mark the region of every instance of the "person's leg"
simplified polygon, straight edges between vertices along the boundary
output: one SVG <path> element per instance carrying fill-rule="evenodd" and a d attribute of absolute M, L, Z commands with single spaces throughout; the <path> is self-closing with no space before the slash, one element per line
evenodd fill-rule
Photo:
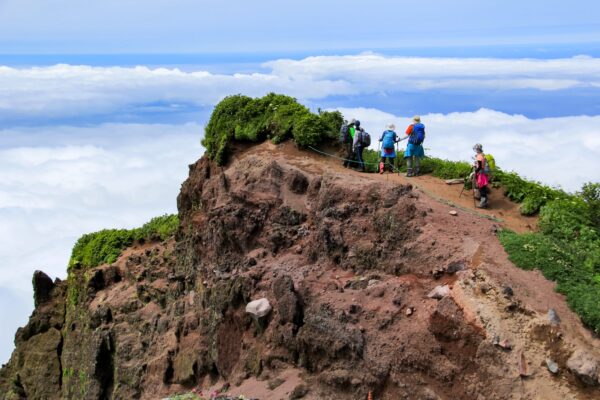
<path fill-rule="evenodd" d="M 385 160 L 386 157 L 383 157 L 382 155 L 381 160 L 379 166 L 379 173 L 382 174 L 383 174 L 384 170 Z"/>
<path fill-rule="evenodd" d="M 414 176 L 418 176 L 420 172 L 420 166 L 421 158 L 417 156 L 415 156 L 414 165 L 415 165 Z"/>
<path fill-rule="evenodd" d="M 388 158 L 389 171 L 393 173 L 394 171 L 394 167 L 395 157 L 390 157 L 392 158 Z"/>
<path fill-rule="evenodd" d="M 483 208 L 487 207 L 488 203 L 488 199 L 487 197 L 488 193 L 487 189 L 487 185 L 485 186 L 484 186 L 479 189 L 481 197 L 480 200 L 479 208 Z"/>
<path fill-rule="evenodd" d="M 409 157 L 405 157 L 405 158 L 407 162 L 407 172 L 406 176 L 409 177 L 413 176 L 413 161 L 412 156 L 407 156 Z"/>
<path fill-rule="evenodd" d="M 354 150 L 353 152 L 353 148 L 352 144 L 349 144 L 348 151 L 348 157 L 347 157 L 349 161 L 347 166 L 351 168 L 356 166 L 357 164 L 353 161 L 356 161 L 356 156 Z"/>
<path fill-rule="evenodd" d="M 359 167 L 362 172 L 365 172 L 365 168 L 364 161 L 362 156 L 363 150 L 362 146 L 357 146 L 356 157 L 357 155 L 358 165 Z"/>

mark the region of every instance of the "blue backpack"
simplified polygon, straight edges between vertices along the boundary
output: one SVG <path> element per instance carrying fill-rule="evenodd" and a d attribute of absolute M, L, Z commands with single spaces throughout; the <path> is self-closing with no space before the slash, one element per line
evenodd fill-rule
<path fill-rule="evenodd" d="M 408 141 L 412 144 L 418 145 L 422 144 L 425 138 L 425 128 L 423 124 L 421 123 L 414 123 L 413 126 L 412 133 Z"/>
<path fill-rule="evenodd" d="M 396 134 L 395 132 L 390 130 L 386 130 L 383 134 L 383 140 L 382 147 L 385 149 L 393 149 L 396 141 Z"/>

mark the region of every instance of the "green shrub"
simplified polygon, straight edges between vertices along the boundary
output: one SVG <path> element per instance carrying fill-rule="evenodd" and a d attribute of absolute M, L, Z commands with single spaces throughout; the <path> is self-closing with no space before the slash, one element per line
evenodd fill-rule
<path fill-rule="evenodd" d="M 69 263 L 69 269 L 77 264 L 86 267 L 94 267 L 103 264 L 109 264 L 115 262 L 123 250 L 133 244 L 134 241 L 149 240 L 163 240 L 174 235 L 177 229 L 179 223 L 177 215 L 164 215 L 159 217 L 154 218 L 140 228 L 128 230 L 124 229 L 107 229 L 96 232 L 83 235 L 76 243 L 73 249 Z"/>
<path fill-rule="evenodd" d="M 552 201 L 541 208 L 540 216 L 538 225 L 542 232 L 558 239 L 570 240 L 580 236 L 583 230 L 589 226 L 590 221 L 587 215 L 587 206 L 581 199 L 574 197 L 571 199 L 560 199 Z"/>
<path fill-rule="evenodd" d="M 300 147 L 315 146 L 322 140 L 323 132 L 326 132 L 327 126 L 319 116 L 314 114 L 309 113 L 298 117 L 294 124 L 293 135 L 295 141 Z"/>
<path fill-rule="evenodd" d="M 365 163 L 365 168 L 366 172 L 374 173 L 378 172 L 380 159 L 380 153 L 376 151 L 368 149 L 363 150 L 363 160 Z"/>
<path fill-rule="evenodd" d="M 500 239 L 509 255 L 510 260 L 520 267 L 526 269 L 539 268 L 546 278 L 557 281 L 557 291 L 566 295 L 568 304 L 581 318 L 584 323 L 596 332 L 600 334 L 600 278 L 600 249 L 597 244 L 590 247 L 585 242 L 575 241 L 558 240 L 546 235 L 538 233 L 530 234 L 516 234 L 512 232 L 504 231 L 500 234 Z"/>
<path fill-rule="evenodd" d="M 469 175 L 472 170 L 472 166 L 466 162 L 461 162 L 449 161 L 431 157 L 427 157 L 422 160 L 421 167 L 421 171 L 424 173 L 431 173 L 432 175 L 442 179 L 452 179 L 463 178 Z"/>
<path fill-rule="evenodd" d="M 205 129 L 205 135 L 201 143 L 205 147 L 207 155 L 211 158 L 220 162 L 225 158 L 226 145 L 233 137 L 237 127 L 240 123 L 240 110 L 244 109 L 246 105 L 253 101 L 251 97 L 239 95 L 227 97 L 217 104 Z"/>
<path fill-rule="evenodd" d="M 134 239 L 140 241 L 141 239 L 154 241 L 167 239 L 175 234 L 179 225 L 179 217 L 175 214 L 165 214 L 165 215 L 153 218 L 140 228 L 134 229 Z"/>
<path fill-rule="evenodd" d="M 323 123 L 326 130 L 326 134 L 329 139 L 337 140 L 339 136 L 340 129 L 343 122 L 343 118 L 342 114 L 338 111 L 332 111 L 334 112 L 320 110 L 319 108 L 318 113 Z"/>
<path fill-rule="evenodd" d="M 501 232 L 500 239 L 511 259 L 517 266 L 526 269 L 540 269 L 546 278 L 557 281 L 557 291 L 566 295 L 568 304 L 581 318 L 584 323 L 600 334 L 600 234 L 592 219 L 594 203 L 582 191 L 576 195 L 560 194 L 555 200 L 549 200 L 541 207 L 539 223 L 540 233 L 518 234 L 506 231 Z M 584 188 L 593 188 L 589 183 Z M 525 203 L 529 197 L 525 197 Z"/>
<path fill-rule="evenodd" d="M 106 263 L 113 263 L 118 257 L 123 249 L 131 245 L 133 241 L 133 235 L 131 231 L 122 229 L 114 229 L 110 230 L 102 230 L 98 232 L 83 235 L 76 243 L 73 249 L 70 264 L 71 266 L 78 263 L 84 266 L 95 266 Z"/>
<path fill-rule="evenodd" d="M 588 206 L 588 215 L 592 225 L 598 230 L 600 230 L 600 183 L 591 183 L 591 182 L 583 185 L 581 192 L 578 193 L 579 195 Z"/>
<path fill-rule="evenodd" d="M 292 137 L 299 146 L 314 146 L 324 140 L 337 138 L 342 121 L 342 115 L 338 111 L 333 112 L 321 111 L 317 114 L 311 113 L 309 109 L 298 102 L 292 97 L 271 93 L 261 98 L 252 98 L 241 95 L 230 96 L 221 101 L 215 108 L 205 129 L 205 134 L 202 143 L 209 158 L 222 165 L 226 162 L 228 149 L 233 140 L 243 142 L 261 142 L 269 138 L 274 143 L 279 143 Z"/>
<path fill-rule="evenodd" d="M 540 210 L 542 206 L 552 200 L 569 198 L 571 196 L 562 190 L 548 187 L 538 182 L 529 181 L 522 178 L 517 174 L 513 172 L 507 172 L 497 169 L 494 175 L 494 181 L 504 188 L 504 194 L 510 199 L 518 203 L 522 203 L 520 210 L 523 215 L 531 215 L 535 214 Z"/>

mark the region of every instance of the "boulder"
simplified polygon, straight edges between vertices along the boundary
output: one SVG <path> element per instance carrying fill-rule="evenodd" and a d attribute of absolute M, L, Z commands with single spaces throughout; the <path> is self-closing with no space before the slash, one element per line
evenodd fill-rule
<path fill-rule="evenodd" d="M 41 271 L 36 270 L 33 276 L 32 281 L 34 293 L 34 303 L 36 307 L 41 304 L 47 302 L 51 297 L 51 292 L 55 285 L 48 275 Z"/>
<path fill-rule="evenodd" d="M 267 298 L 262 298 L 257 300 L 252 301 L 247 304 L 245 309 L 247 313 L 251 314 L 257 318 L 263 317 L 269 314 L 272 308 Z"/>
<path fill-rule="evenodd" d="M 598 360 L 592 356 L 589 352 L 583 349 L 577 349 L 567 361 L 567 367 L 582 382 L 587 385 L 594 386 L 600 384 L 600 368 Z"/>

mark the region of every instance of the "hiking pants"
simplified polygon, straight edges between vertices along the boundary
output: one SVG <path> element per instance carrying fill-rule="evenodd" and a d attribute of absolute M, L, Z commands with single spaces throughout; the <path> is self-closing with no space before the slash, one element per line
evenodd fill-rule
<path fill-rule="evenodd" d="M 479 187 L 480 195 L 481 197 L 486 198 L 487 198 L 488 194 L 488 189 L 487 185 L 480 188 Z"/>
<path fill-rule="evenodd" d="M 412 172 L 413 170 L 413 164 L 415 173 L 419 173 L 420 167 L 420 157 L 414 156 L 410 156 L 412 157 L 406 157 L 407 163 L 407 169 Z"/>
<path fill-rule="evenodd" d="M 359 168 L 364 172 L 365 170 L 365 166 L 363 158 L 363 150 L 364 150 L 363 146 L 359 145 L 357 145 L 356 148 L 356 160 L 357 158 Z"/>
<path fill-rule="evenodd" d="M 394 165 L 395 157 L 382 157 L 381 160 L 382 163 L 384 163 L 384 171 L 387 167 L 390 172 L 394 172 Z"/>
<path fill-rule="evenodd" d="M 349 167 L 353 166 L 354 154 L 352 147 L 353 147 L 352 143 L 345 143 L 344 146 L 345 151 L 343 165 L 345 167 Z"/>

